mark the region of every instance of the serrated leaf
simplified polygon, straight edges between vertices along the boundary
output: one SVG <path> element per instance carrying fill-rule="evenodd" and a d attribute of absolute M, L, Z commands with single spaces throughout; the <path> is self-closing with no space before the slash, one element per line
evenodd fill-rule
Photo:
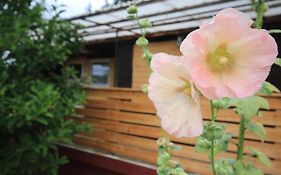
<path fill-rule="evenodd" d="M 263 85 L 260 91 L 258 92 L 266 95 L 270 95 L 274 92 L 280 92 L 280 90 L 276 87 L 270 83 L 265 81 L 263 84 Z"/>
<path fill-rule="evenodd" d="M 171 157 L 169 153 L 165 152 L 164 152 L 158 156 L 158 160 L 157 161 L 158 165 L 168 164 L 167 163 L 168 161 Z"/>
<path fill-rule="evenodd" d="M 256 122 L 258 123 L 252 123 L 252 122 L 248 120 L 248 121 L 245 122 L 245 127 L 251 132 L 257 135 L 258 135 L 262 142 L 263 140 L 264 142 L 264 140 L 266 137 L 266 132 L 262 123 Z"/>
<path fill-rule="evenodd" d="M 252 156 L 256 156 L 259 161 L 263 164 L 269 167 L 272 165 L 270 159 L 262 152 L 252 147 L 248 147 L 248 149 L 249 149 Z"/>
<path fill-rule="evenodd" d="M 264 98 L 257 96 L 253 96 L 249 97 L 241 99 L 231 99 L 230 104 L 236 107 L 235 112 L 236 112 L 240 115 L 246 117 L 244 118 L 248 119 L 251 117 L 259 114 L 259 109 L 269 109 L 269 105 L 268 101 Z"/>
<path fill-rule="evenodd" d="M 281 67 L 281 58 L 276 58 L 275 63 L 277 65 Z"/>

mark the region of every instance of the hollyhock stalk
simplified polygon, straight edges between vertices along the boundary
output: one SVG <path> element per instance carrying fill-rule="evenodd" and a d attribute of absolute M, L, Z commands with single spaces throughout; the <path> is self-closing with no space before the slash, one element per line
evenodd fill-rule
<path fill-rule="evenodd" d="M 214 140 L 212 140 L 211 143 L 211 164 L 213 175 L 216 175 L 215 168 L 215 163 L 214 148 Z M 217 116 L 215 115 L 217 115 L 214 110 L 214 107 L 213 102 L 214 101 L 210 100 L 211 116 L 211 122 L 215 123 L 216 118 Z"/>
<path fill-rule="evenodd" d="M 237 137 L 239 138 L 237 155 L 237 160 L 243 160 L 244 147 L 244 143 L 245 127 L 245 118 L 244 116 L 240 116 L 239 136 Z M 255 28 L 257 29 L 261 29 L 263 24 L 263 16 L 267 8 L 266 9 L 266 5 L 264 1 L 265 0 L 258 0 L 258 2 L 256 2 L 256 6 L 254 8 L 255 13 L 256 11 L 256 15 Z M 253 4 L 254 6 L 254 1 Z"/>

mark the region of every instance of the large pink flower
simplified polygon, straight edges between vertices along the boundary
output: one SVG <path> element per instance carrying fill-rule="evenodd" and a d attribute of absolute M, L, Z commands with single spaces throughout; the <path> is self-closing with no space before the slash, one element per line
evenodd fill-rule
<path fill-rule="evenodd" d="M 185 65 L 198 89 L 202 92 L 202 94 L 210 99 L 216 99 L 224 97 L 237 98 L 241 98 L 253 95 L 261 88 L 262 84 L 268 75 L 271 67 L 277 55 L 277 46 L 275 40 L 270 36 L 266 30 L 260 30 L 251 28 L 252 20 L 241 12 L 231 8 L 220 11 L 209 23 L 201 24 L 200 28 L 190 33 L 182 43 L 180 49 L 185 57 Z"/>
<path fill-rule="evenodd" d="M 182 57 L 173 56 L 162 53 L 154 55 L 152 59 L 151 65 L 152 73 L 149 80 L 148 93 L 149 98 L 153 101 L 155 106 L 157 110 L 157 114 L 160 118 L 162 127 L 170 134 L 174 135 L 177 137 L 192 137 L 199 136 L 203 129 L 203 125 L 201 111 L 199 101 L 199 94 L 195 89 L 193 85 L 190 77 L 187 71 L 184 67 Z"/>

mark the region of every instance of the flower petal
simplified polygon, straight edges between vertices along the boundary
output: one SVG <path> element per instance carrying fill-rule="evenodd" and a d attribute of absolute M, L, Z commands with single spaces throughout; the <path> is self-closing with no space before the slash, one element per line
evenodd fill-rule
<path fill-rule="evenodd" d="M 161 117 L 161 122 L 162 126 L 168 133 L 176 136 L 177 137 L 194 137 L 198 136 L 202 133 L 203 129 L 203 122 L 199 104 L 195 103 L 195 102 L 191 97 L 187 98 L 183 93 L 180 97 L 179 95 L 177 99 L 171 106 L 166 106 L 166 104 L 156 104 L 157 108 L 167 109 L 165 115 Z"/>

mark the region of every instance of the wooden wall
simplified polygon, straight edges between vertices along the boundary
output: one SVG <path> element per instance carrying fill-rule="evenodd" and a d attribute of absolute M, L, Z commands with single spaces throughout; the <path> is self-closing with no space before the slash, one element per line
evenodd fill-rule
<path fill-rule="evenodd" d="M 142 57 L 142 52 L 140 48 L 138 46 L 134 45 L 133 52 L 133 75 L 132 88 L 136 89 L 140 89 L 143 84 L 147 83 L 150 72 L 149 68 L 146 62 Z M 179 49 L 179 48 L 176 44 L 176 40 L 169 40 L 171 41 L 166 41 L 152 42 L 149 44 L 149 48 L 152 53 L 164 52 L 169 54 L 176 55 L 181 55 Z"/>
<path fill-rule="evenodd" d="M 126 89 L 98 89 L 86 88 L 87 94 L 87 102 L 84 107 L 76 109 L 80 116 L 73 118 L 79 122 L 85 122 L 91 124 L 94 129 L 88 133 L 77 134 L 75 137 L 75 144 L 86 146 L 91 149 L 97 149 L 104 152 L 131 159 L 138 162 L 141 161 L 149 164 L 156 165 L 157 153 L 157 146 L 155 142 L 157 138 L 166 134 L 160 127 L 159 118 L 155 115 L 156 111 L 152 103 L 147 97 L 147 95 L 138 90 Z M 252 146 L 264 152 L 272 161 L 272 167 L 270 168 L 264 166 L 259 163 L 253 158 L 246 158 L 246 160 L 254 162 L 268 174 L 277 175 L 281 175 L 281 95 L 277 95 L 267 97 L 271 106 L 271 110 L 267 111 L 263 111 L 263 117 L 255 118 L 265 125 L 265 129 L 267 133 L 267 137 L 263 144 L 256 135 L 246 132 L 245 139 L 246 146 Z M 207 155 L 195 152 L 194 147 L 197 138 L 183 138 L 179 139 L 171 136 L 170 139 L 180 145 L 183 149 L 173 153 L 176 158 L 180 160 L 187 172 L 197 173 L 204 175 L 210 175 L 209 162 Z M 219 113 L 218 121 L 222 123 L 226 126 L 228 132 L 232 133 L 234 137 L 232 141 L 237 142 L 239 126 L 239 117 L 234 113 L 232 109 L 226 109 Z M 227 157 L 235 158 L 237 150 L 236 146 L 230 142 L 227 153 L 220 153 L 217 158 Z M 202 98 L 201 101 L 204 119 L 206 121 L 210 120 L 209 103 L 206 99 Z M 246 148 L 244 153 L 249 153 Z"/>

